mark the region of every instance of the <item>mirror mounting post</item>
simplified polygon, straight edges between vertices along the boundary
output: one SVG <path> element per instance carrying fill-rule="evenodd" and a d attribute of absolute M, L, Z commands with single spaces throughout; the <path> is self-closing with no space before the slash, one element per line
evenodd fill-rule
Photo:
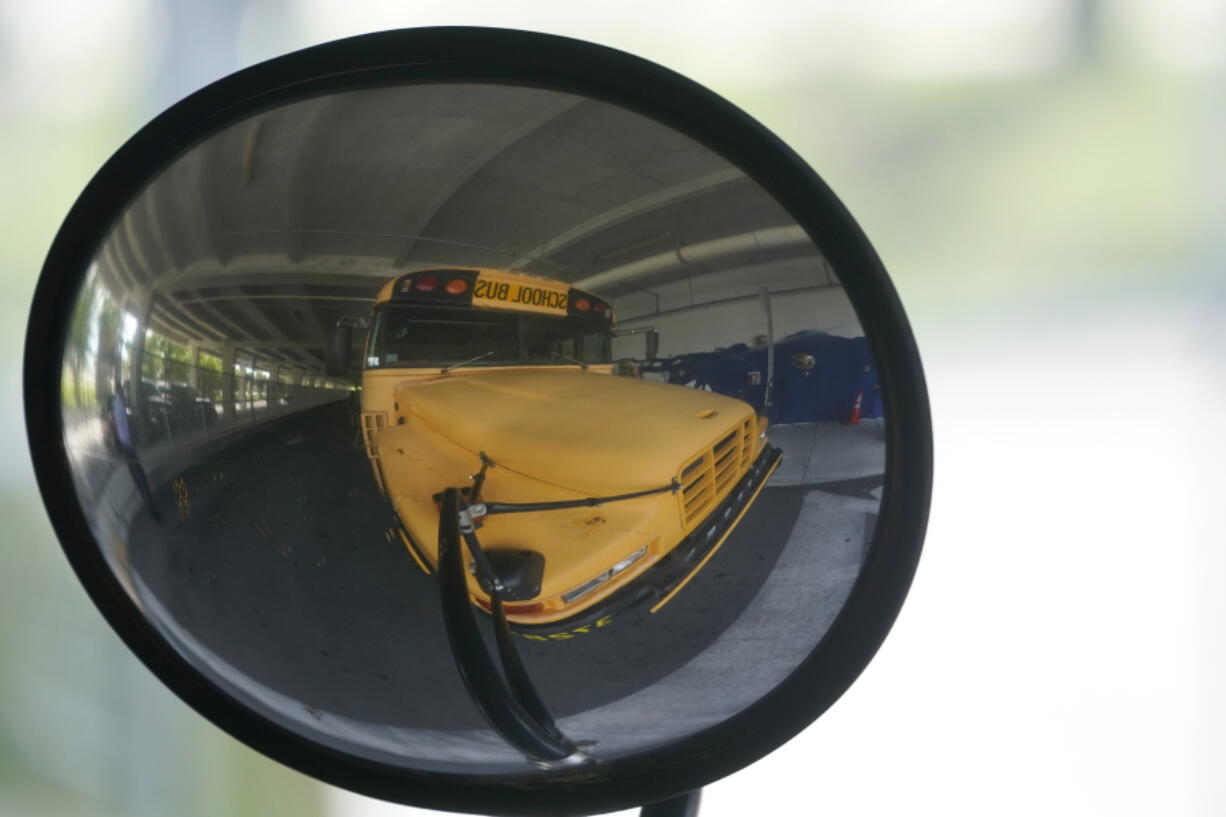
<path fill-rule="evenodd" d="M 653 361 L 659 356 L 660 332 L 655 326 L 646 326 L 629 329 L 621 329 L 615 330 L 611 333 L 613 337 L 622 337 L 640 334 L 644 335 L 645 345 L 645 361 Z"/>
<path fill-rule="evenodd" d="M 643 806 L 640 811 L 640 817 L 694 817 L 698 814 L 701 795 L 701 789 L 697 789 L 667 800 Z"/>
<path fill-rule="evenodd" d="M 485 480 L 488 469 L 494 465 L 493 461 L 488 457 L 484 451 L 478 452 L 481 466 L 477 474 L 472 477 L 473 483 L 469 494 L 470 504 L 480 503 Z"/>

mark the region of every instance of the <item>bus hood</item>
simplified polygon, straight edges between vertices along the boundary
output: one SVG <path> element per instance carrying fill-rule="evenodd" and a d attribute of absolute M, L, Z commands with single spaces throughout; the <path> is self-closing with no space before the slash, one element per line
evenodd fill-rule
<path fill-rule="evenodd" d="M 680 468 L 753 415 L 752 407 L 739 400 L 711 392 L 634 378 L 572 370 L 514 370 L 456 373 L 398 385 L 395 396 L 401 413 L 411 413 L 432 430 L 474 453 L 474 473 L 479 452 L 485 452 L 496 465 L 592 497 L 652 489 L 669 484 Z"/>

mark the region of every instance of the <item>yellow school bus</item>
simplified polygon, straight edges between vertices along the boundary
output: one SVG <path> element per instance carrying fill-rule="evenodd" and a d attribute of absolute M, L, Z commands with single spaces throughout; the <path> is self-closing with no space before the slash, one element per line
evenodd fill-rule
<path fill-rule="evenodd" d="M 698 572 L 740 520 L 779 461 L 779 452 L 766 443 L 766 423 L 743 401 L 706 391 L 645 380 L 610 359 L 614 319 L 608 301 L 559 281 L 497 268 L 453 268 L 412 271 L 387 282 L 377 297 L 368 320 L 361 378 L 361 426 L 375 481 L 396 510 L 404 544 L 424 572 L 436 569 L 440 492 L 455 487 L 473 499 L 481 546 L 501 580 L 504 609 L 516 632 L 528 638 L 567 638 L 607 626 L 618 611 L 634 605 L 658 610 Z M 491 599 L 470 574 L 472 602 L 488 611 Z"/>

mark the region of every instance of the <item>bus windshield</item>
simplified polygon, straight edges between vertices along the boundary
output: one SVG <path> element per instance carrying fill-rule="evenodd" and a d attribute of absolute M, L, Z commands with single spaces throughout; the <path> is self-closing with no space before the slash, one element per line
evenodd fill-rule
<path fill-rule="evenodd" d="M 468 361 L 471 366 L 536 365 L 574 363 L 595 364 L 611 362 L 611 333 L 608 325 L 593 326 L 593 320 L 548 315 L 448 306 L 424 306 L 391 304 L 376 310 L 369 334 L 365 367 L 425 368 L 442 367 Z"/>

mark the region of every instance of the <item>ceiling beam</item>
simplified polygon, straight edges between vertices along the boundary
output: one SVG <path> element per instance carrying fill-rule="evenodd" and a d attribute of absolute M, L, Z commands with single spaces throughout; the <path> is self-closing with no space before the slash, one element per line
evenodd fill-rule
<path fill-rule="evenodd" d="M 125 284 L 122 296 L 129 296 L 141 289 L 143 285 L 142 280 L 135 268 L 135 260 L 127 247 L 123 231 L 119 225 L 115 225 L 105 242 L 103 249 L 103 254 L 109 254 L 112 260 L 112 264 L 121 282 Z"/>
<path fill-rule="evenodd" d="M 331 301 L 354 302 L 369 304 L 374 304 L 375 298 L 371 296 L 311 295 L 299 293 L 267 294 L 254 294 L 233 293 L 229 294 L 189 297 L 180 298 L 179 302 L 184 304 L 229 301 Z"/>
<path fill-rule="evenodd" d="M 586 276 L 573 282 L 576 287 L 592 290 L 606 296 L 620 294 L 700 270 L 706 272 L 733 264 L 743 265 L 753 261 L 784 257 L 820 254 L 805 230 L 797 224 L 785 224 L 722 237 L 681 247 Z"/>
<path fill-rule="evenodd" d="M 289 339 L 284 330 L 279 326 L 263 311 L 255 306 L 249 298 L 242 297 L 240 293 L 239 297 L 226 299 L 227 303 L 233 307 L 252 324 L 258 327 L 263 333 L 262 339 L 272 340 Z M 192 301 L 195 303 L 206 303 L 204 299 Z"/>
<path fill-rule="evenodd" d="M 518 269 L 532 262 L 545 260 L 549 256 L 617 224 L 686 200 L 713 192 L 729 185 L 747 182 L 749 178 L 738 168 L 727 168 L 646 194 L 605 211 L 581 222 L 526 252 L 511 264 L 511 268 Z"/>
<path fill-rule="evenodd" d="M 427 206 L 419 212 L 408 230 L 408 240 L 393 263 L 393 267 L 403 268 L 411 257 L 419 236 L 424 234 L 435 217 L 469 180 L 512 147 L 585 100 L 580 97 L 565 96 L 558 99 L 540 112 L 516 126 L 503 131 L 471 159 L 453 176 L 449 185 L 440 188 Z"/>
<path fill-rule="evenodd" d="M 188 154 L 185 160 L 194 164 L 194 177 L 191 181 L 193 195 L 189 195 L 184 200 L 199 203 L 203 227 L 202 234 L 208 245 L 213 259 L 222 267 L 226 266 L 232 256 L 224 238 L 219 213 L 231 205 L 225 199 L 225 193 L 229 188 L 225 183 L 224 174 L 221 167 L 222 152 L 227 140 L 214 137 L 199 144 Z"/>
<path fill-rule="evenodd" d="M 240 343 L 236 342 L 234 346 L 248 350 L 265 350 L 283 352 L 298 350 L 302 350 L 313 354 L 315 350 L 323 350 L 326 346 L 326 340 L 322 338 L 318 341 L 299 341 L 289 340 L 271 341 L 251 340 Z"/>
<path fill-rule="evenodd" d="M 369 291 L 372 298 L 385 283 L 395 275 L 395 271 L 388 269 L 355 269 L 343 272 L 286 267 L 281 271 L 272 271 L 265 268 L 243 270 L 239 260 L 235 259 L 231 269 L 207 268 L 195 268 L 159 282 L 159 291 L 172 294 L 209 287 L 274 286 L 300 287 L 325 286 L 340 286 L 354 288 L 356 297 L 363 291 Z"/>
<path fill-rule="evenodd" d="M 166 325 L 177 327 L 177 331 L 187 337 L 190 341 L 201 343 L 210 343 L 223 341 L 227 336 L 204 324 L 192 316 L 182 311 L 175 305 L 164 299 L 159 299 L 155 306 L 151 321 L 155 319 Z"/>
<path fill-rule="evenodd" d="M 334 94 L 318 100 L 306 109 L 303 121 L 295 123 L 296 132 L 303 134 L 293 153 L 294 159 L 288 180 L 284 187 L 286 194 L 285 219 L 286 229 L 286 254 L 291 264 L 296 264 L 304 255 L 305 237 L 310 234 L 305 223 L 309 206 L 316 200 L 308 188 L 316 176 L 313 172 L 321 158 L 315 146 L 326 139 L 331 130 L 326 126 L 338 118 L 342 119 L 350 106 L 362 103 L 361 95 Z"/>
<path fill-rule="evenodd" d="M 173 177 L 168 169 L 146 189 L 141 198 L 145 205 L 146 218 L 151 226 L 151 231 L 159 238 L 165 257 L 169 260 L 172 273 L 181 270 L 188 264 L 183 250 L 185 249 L 180 221 L 183 210 L 167 203 L 167 190 Z"/>
<path fill-rule="evenodd" d="M 193 309 L 188 309 L 181 303 L 175 303 L 184 313 L 195 319 L 197 313 L 203 313 L 213 325 L 223 327 L 222 334 L 223 340 L 239 347 L 256 340 L 248 331 L 208 303 L 203 302 L 192 305 Z"/>

